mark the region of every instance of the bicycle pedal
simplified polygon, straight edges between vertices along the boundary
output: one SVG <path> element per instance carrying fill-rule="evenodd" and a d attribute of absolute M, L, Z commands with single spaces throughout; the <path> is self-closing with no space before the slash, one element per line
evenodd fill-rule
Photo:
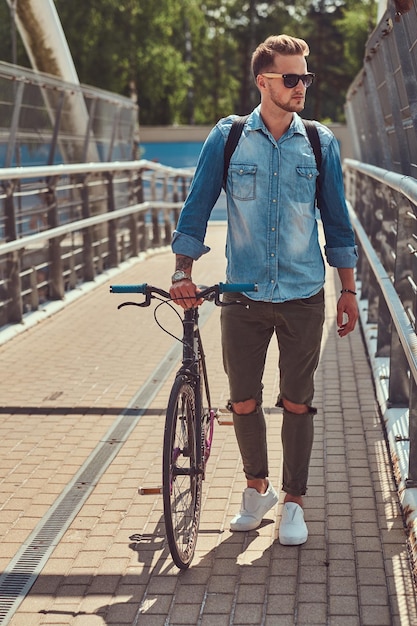
<path fill-rule="evenodd" d="M 220 425 L 233 425 L 233 420 L 232 415 L 229 410 L 223 409 L 218 409 L 216 413 L 216 417 L 219 424 Z"/>
<path fill-rule="evenodd" d="M 140 487 L 138 490 L 139 495 L 155 495 L 162 494 L 162 486 L 158 486 L 160 487 Z"/>

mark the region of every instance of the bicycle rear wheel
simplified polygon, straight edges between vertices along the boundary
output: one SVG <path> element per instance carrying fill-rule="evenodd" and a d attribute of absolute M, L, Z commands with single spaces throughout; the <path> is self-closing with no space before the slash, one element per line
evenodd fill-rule
<path fill-rule="evenodd" d="M 163 495 L 165 526 L 169 547 L 174 563 L 181 569 L 186 569 L 190 564 L 194 554 L 197 539 L 201 509 L 202 473 L 199 467 L 199 462 L 201 455 L 201 430 L 196 417 L 196 407 L 198 403 L 195 386 L 186 376 L 180 375 L 175 380 L 170 396 L 166 416 L 163 452 Z"/>

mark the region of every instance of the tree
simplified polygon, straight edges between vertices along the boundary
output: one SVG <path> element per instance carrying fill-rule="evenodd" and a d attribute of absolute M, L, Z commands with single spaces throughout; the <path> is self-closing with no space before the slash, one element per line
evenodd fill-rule
<path fill-rule="evenodd" d="M 310 46 L 309 68 L 317 73 L 317 83 L 310 89 L 305 116 L 324 120 L 343 121 L 345 92 L 362 64 L 365 42 L 375 21 L 376 5 L 375 0 L 295 0 L 290 4 L 281 0 L 159 0 L 155 2 L 139 0 L 55 0 L 56 5 L 81 82 L 135 98 L 140 106 L 140 124 L 211 124 L 224 115 L 249 112 L 260 99 L 250 71 L 250 59 L 255 46 L 271 34 L 284 32 L 306 39 Z M 6 0 L 0 0 L 0 58 L 11 61 L 10 15 Z M 18 50 L 18 63 L 29 65 L 20 44 Z"/>
<path fill-rule="evenodd" d="M 335 2 L 328 0 L 317 0 L 312 3 L 297 3 L 311 6 L 305 6 L 306 12 L 301 11 L 300 28 L 301 36 L 307 40 L 310 46 L 309 69 L 317 74 L 317 79 L 309 94 L 304 116 L 324 121 L 344 122 L 345 95 L 350 84 L 361 67 L 365 45 L 376 16 L 376 3 L 372 0 L 351 0 Z"/>

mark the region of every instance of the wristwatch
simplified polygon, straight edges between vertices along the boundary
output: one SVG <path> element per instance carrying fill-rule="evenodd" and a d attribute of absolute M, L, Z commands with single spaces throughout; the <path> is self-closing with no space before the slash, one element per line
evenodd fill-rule
<path fill-rule="evenodd" d="M 182 270 L 176 270 L 172 276 L 171 278 L 173 284 L 174 283 L 175 283 L 185 279 L 191 280 L 191 276 L 189 274 Z"/>

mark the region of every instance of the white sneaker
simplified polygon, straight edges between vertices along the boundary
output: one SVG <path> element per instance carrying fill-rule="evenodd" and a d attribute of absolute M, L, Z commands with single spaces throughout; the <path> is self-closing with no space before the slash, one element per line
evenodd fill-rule
<path fill-rule="evenodd" d="M 247 531 L 255 529 L 259 526 L 266 512 L 270 510 L 278 501 L 278 496 L 270 482 L 268 488 L 265 494 L 260 494 L 256 489 L 247 487 L 243 492 L 241 508 L 239 513 L 233 517 L 230 523 L 230 529 L 233 531 Z"/>
<path fill-rule="evenodd" d="M 292 501 L 284 504 L 281 522 L 279 528 L 279 540 L 282 545 L 300 545 L 306 542 L 308 537 L 308 530 L 304 518 L 304 513 L 302 507 Z"/>

